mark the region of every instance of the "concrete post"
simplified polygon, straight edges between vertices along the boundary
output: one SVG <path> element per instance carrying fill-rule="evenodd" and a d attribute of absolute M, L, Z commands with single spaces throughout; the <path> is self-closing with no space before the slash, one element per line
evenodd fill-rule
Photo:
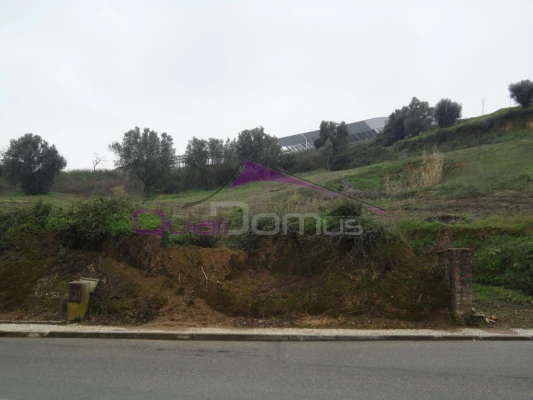
<path fill-rule="evenodd" d="M 445 268 L 447 281 L 451 296 L 452 312 L 453 316 L 457 318 L 465 317 L 465 313 L 469 313 L 472 306 L 473 299 L 472 290 L 472 253 L 470 249 L 466 248 L 451 248 L 438 252 L 441 265 Z"/>
<path fill-rule="evenodd" d="M 86 281 L 74 281 L 69 283 L 69 294 L 67 308 L 67 317 L 68 321 L 81 321 L 86 313 L 89 303 L 90 298 L 91 286 L 90 282 Z"/>

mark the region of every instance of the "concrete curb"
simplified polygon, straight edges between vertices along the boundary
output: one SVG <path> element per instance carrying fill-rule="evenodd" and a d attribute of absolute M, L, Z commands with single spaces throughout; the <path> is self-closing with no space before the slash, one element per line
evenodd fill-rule
<path fill-rule="evenodd" d="M 447 341 L 524 341 L 533 340 L 533 335 L 408 335 L 312 335 L 290 334 L 257 334 L 235 333 L 197 333 L 175 332 L 108 332 L 58 331 L 42 332 L 20 331 L 0 331 L 0 337 L 29 338 L 57 338 L 112 339 L 163 340 L 202 341 Z"/>
<path fill-rule="evenodd" d="M 0 324 L 16 324 L 21 325 L 25 324 L 38 325 L 67 325 L 68 321 L 66 320 L 54 321 L 42 321 L 20 320 L 0 320 Z"/>

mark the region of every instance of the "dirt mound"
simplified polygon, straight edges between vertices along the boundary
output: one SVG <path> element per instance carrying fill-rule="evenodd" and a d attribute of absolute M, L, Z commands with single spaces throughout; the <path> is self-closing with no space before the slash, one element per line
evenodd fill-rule
<path fill-rule="evenodd" d="M 250 253 L 240 249 L 188 247 L 164 247 L 160 239 L 148 236 L 132 236 L 119 243 L 108 243 L 102 251 L 96 252 L 66 250 L 50 237 L 45 240 L 35 237 L 36 252 L 28 251 L 8 254 L 0 270 L 4 281 L 18 282 L 10 288 L 2 286 L 0 311 L 13 317 L 28 318 L 65 318 L 68 282 L 83 276 L 99 278 L 101 282 L 91 300 L 87 320 L 102 323 L 144 323 L 152 321 L 174 321 L 184 325 L 235 325 L 247 320 L 274 320 L 282 324 L 311 316 L 338 318 L 365 317 L 407 320 L 428 320 L 447 313 L 448 294 L 442 278 L 420 264 L 410 249 L 400 242 L 379 242 L 372 248 L 353 240 L 325 237 L 303 237 L 291 235 L 262 239 L 258 250 Z M 30 265 L 40 265 L 37 269 L 28 269 Z"/>

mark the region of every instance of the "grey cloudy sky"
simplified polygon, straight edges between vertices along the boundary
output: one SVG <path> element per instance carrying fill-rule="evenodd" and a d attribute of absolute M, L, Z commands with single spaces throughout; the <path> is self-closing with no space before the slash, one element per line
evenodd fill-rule
<path fill-rule="evenodd" d="M 533 0 L 481 1 L 336 1 L 275 1 L 44 1 L 0 0 L 0 147 L 27 132 L 38 134 L 55 145 L 67 159 L 68 168 L 90 168 L 94 152 L 105 154 L 108 160 L 113 160 L 106 145 L 121 138 L 123 133 L 137 125 L 172 134 L 178 154 L 182 153 L 189 138 L 234 137 L 239 131 L 261 125 L 270 133 L 279 137 L 316 129 L 322 119 L 351 122 L 378 116 L 386 116 L 416 96 L 433 104 L 444 96 L 462 103 L 464 117 L 479 115 L 481 111 L 480 97 L 486 96 L 486 113 L 509 106 L 507 87 L 510 82 L 533 78 L 532 26 Z"/>

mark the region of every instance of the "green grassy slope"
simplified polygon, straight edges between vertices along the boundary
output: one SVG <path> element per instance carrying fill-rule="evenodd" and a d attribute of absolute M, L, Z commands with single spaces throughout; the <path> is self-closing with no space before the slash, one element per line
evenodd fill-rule
<path fill-rule="evenodd" d="M 305 179 L 373 204 L 385 211 L 385 215 L 376 218 L 407 243 L 423 263 L 436 269 L 436 252 L 447 247 L 470 247 L 474 253 L 474 270 L 475 290 L 482 305 L 491 298 L 514 305 L 529 304 L 533 290 L 533 108 L 523 110 L 503 110 L 496 114 L 464 122 L 448 130 L 436 130 L 424 133 L 421 137 L 403 141 L 390 151 L 390 159 L 381 163 L 338 171 L 316 171 L 300 175 Z M 248 204 L 252 212 L 318 212 L 322 214 L 338 206 L 336 202 L 310 190 L 279 183 L 267 183 L 252 184 L 221 192 L 212 200 L 227 201 L 239 201 Z M 23 209 L 42 199 L 67 210 L 79 197 L 73 194 L 54 193 L 44 196 L 25 196 L 14 192 L 0 196 L 1 209 Z M 212 191 L 191 191 L 173 195 L 156 196 L 145 201 L 142 207 L 163 209 L 173 215 L 182 213 L 181 207 L 186 203 L 202 199 L 210 195 Z M 414 184 L 412 177 L 424 169 L 424 165 L 439 170 L 438 178 L 426 184 Z M 209 201 L 199 206 L 188 209 L 185 213 L 198 219 L 209 215 Z M 112 222 L 120 232 L 131 232 L 129 214 L 124 212 L 125 217 Z M 435 159 L 423 154 L 424 148 L 429 153 L 440 150 Z"/>
<path fill-rule="evenodd" d="M 338 191 L 341 190 L 343 181 L 348 181 L 356 191 L 356 196 L 393 213 L 404 212 L 412 218 L 417 213 L 424 217 L 441 212 L 453 212 L 463 216 L 482 215 L 495 215 L 512 216 L 518 213 L 529 213 L 531 209 L 530 198 L 533 193 L 533 130 L 517 133 L 510 133 L 500 142 L 443 153 L 444 161 L 442 182 L 432 185 L 413 189 L 406 188 L 398 193 L 388 193 L 386 182 L 399 182 L 409 172 L 409 168 L 420 163 L 422 157 L 414 157 L 401 161 L 394 161 L 342 171 L 317 171 L 300 175 L 305 179 Z M 221 191 L 213 200 L 228 201 L 232 200 L 255 204 L 282 201 L 284 196 L 290 196 L 303 191 L 290 185 L 266 182 L 257 183 Z M 40 196 L 28 196 L 18 193 L 8 193 L 0 197 L 0 204 L 7 208 L 31 205 L 42 200 L 64 208 L 80 197 L 70 194 L 56 193 Z M 196 201 L 209 196 L 213 191 L 187 191 L 176 195 L 162 195 L 151 198 L 147 202 L 155 205 L 180 208 L 184 203 Z"/>

